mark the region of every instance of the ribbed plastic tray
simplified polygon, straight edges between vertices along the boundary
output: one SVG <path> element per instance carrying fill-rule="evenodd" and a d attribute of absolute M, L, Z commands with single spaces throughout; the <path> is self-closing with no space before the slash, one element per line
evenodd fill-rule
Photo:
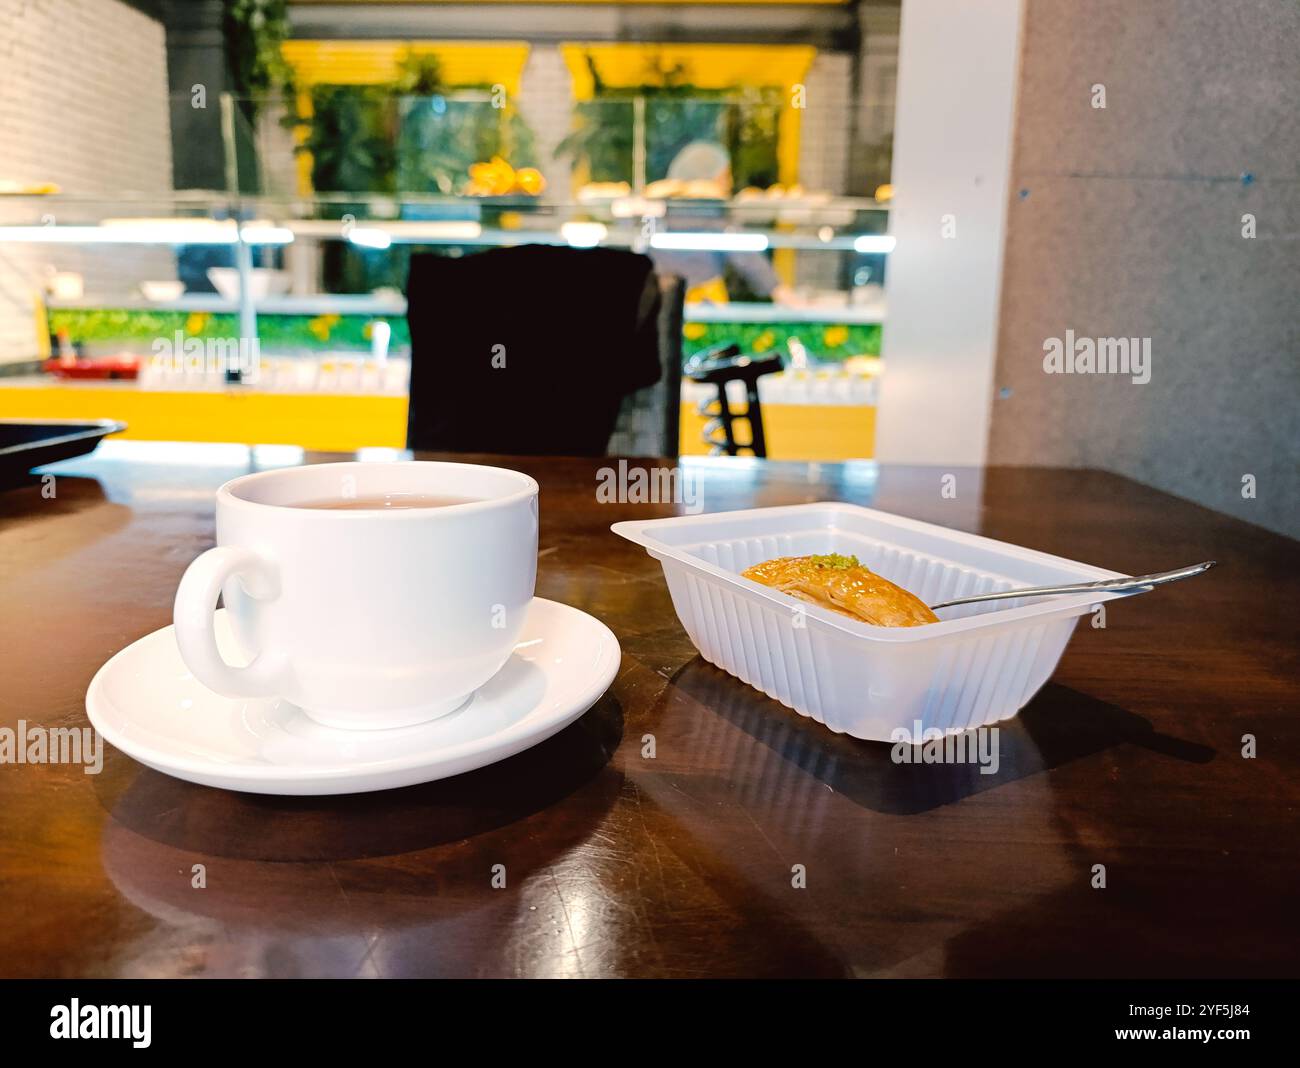
<path fill-rule="evenodd" d="M 1105 593 L 1008 600 L 941 610 L 939 623 L 907 628 L 876 627 L 801 601 L 740 576 L 741 570 L 774 557 L 834 553 L 854 555 L 866 566 L 931 604 L 979 592 L 1120 577 L 1119 573 L 943 527 L 839 502 L 616 523 L 612 531 L 642 546 L 661 563 L 677 615 L 702 657 L 798 712 L 841 732 L 865 739 L 889 741 L 897 729 L 958 731 L 986 725 L 1015 715 L 1053 673 L 1081 615 L 1121 594 Z"/>

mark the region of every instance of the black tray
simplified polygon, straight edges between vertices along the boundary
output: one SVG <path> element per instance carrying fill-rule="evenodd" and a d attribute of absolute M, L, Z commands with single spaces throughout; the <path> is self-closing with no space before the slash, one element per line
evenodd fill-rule
<path fill-rule="evenodd" d="M 112 420 L 75 421 L 71 420 L 0 420 L 0 483 L 9 484 L 22 480 L 32 468 L 91 452 L 105 436 L 126 430 L 125 424 Z"/>

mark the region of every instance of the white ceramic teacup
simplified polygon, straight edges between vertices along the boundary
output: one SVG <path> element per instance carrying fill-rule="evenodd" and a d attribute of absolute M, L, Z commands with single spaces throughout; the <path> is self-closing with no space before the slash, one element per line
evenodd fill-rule
<path fill-rule="evenodd" d="M 454 463 L 410 461 L 313 465 L 255 473 L 226 482 L 216 493 L 216 547 L 196 558 L 183 577 L 175 601 L 175 636 L 186 664 L 200 682 L 224 696 L 281 697 L 326 726 L 361 729 L 402 727 L 456 710 L 503 666 L 511 654 L 535 588 L 539 486 L 530 476 L 503 468 Z M 473 499 L 468 503 L 404 509 L 301 507 L 306 503 L 412 495 Z M 251 662 L 242 667 L 226 662 L 217 647 L 212 617 L 221 591 L 234 635 Z"/>

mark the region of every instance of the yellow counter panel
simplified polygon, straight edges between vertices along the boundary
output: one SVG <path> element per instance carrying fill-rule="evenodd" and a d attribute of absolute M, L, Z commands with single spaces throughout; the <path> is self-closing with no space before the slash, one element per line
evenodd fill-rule
<path fill-rule="evenodd" d="M 768 458 L 783 460 L 828 461 L 871 458 L 874 454 L 875 408 L 871 406 L 835 405 L 763 404 L 762 410 Z M 705 455 L 710 451 L 702 439 L 705 422 L 693 405 L 683 405 L 681 413 L 680 446 L 682 455 Z M 736 436 L 746 441 L 750 430 L 747 422 L 742 419 L 736 421 Z"/>
<path fill-rule="evenodd" d="M 124 439 L 289 444 L 320 451 L 349 451 L 370 446 L 401 448 L 405 443 L 407 399 L 401 395 L 263 391 L 237 388 L 209 391 L 144 390 L 131 383 L 22 384 L 5 386 L 0 378 L 0 418 L 115 419 L 128 424 Z M 770 404 L 763 407 L 770 459 L 837 460 L 873 456 L 875 409 L 871 406 Z M 683 455 L 700 455 L 708 452 L 701 439 L 704 423 L 692 404 L 682 406 L 680 445 Z M 742 420 L 737 430 L 742 437 L 749 431 Z"/>
<path fill-rule="evenodd" d="M 128 384 L 5 387 L 0 379 L 0 418 L 115 419 L 128 424 L 124 439 L 289 444 L 322 451 L 351 451 L 365 446 L 404 447 L 408 399 L 404 396 L 273 392 L 233 389 L 217 391 L 172 391 L 144 390 Z"/>

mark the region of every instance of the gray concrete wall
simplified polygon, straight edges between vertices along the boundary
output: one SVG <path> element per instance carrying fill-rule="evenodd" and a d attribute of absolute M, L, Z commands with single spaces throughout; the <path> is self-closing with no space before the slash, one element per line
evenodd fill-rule
<path fill-rule="evenodd" d="M 1292 0 L 1027 0 L 990 443 L 990 463 L 1102 467 L 1278 531 L 1300 536 L 1300 87 L 1300 6 Z M 1119 375 L 1044 373 L 1044 341 L 1068 330 L 1080 337 L 1151 338 L 1151 380 L 1143 386 Z M 1105 86 L 1105 108 L 1093 107 L 1096 86 Z M 1254 476 L 1255 497 L 1242 496 L 1245 476 Z M 1247 214 L 1255 219 L 1255 238 L 1242 236 Z"/>

